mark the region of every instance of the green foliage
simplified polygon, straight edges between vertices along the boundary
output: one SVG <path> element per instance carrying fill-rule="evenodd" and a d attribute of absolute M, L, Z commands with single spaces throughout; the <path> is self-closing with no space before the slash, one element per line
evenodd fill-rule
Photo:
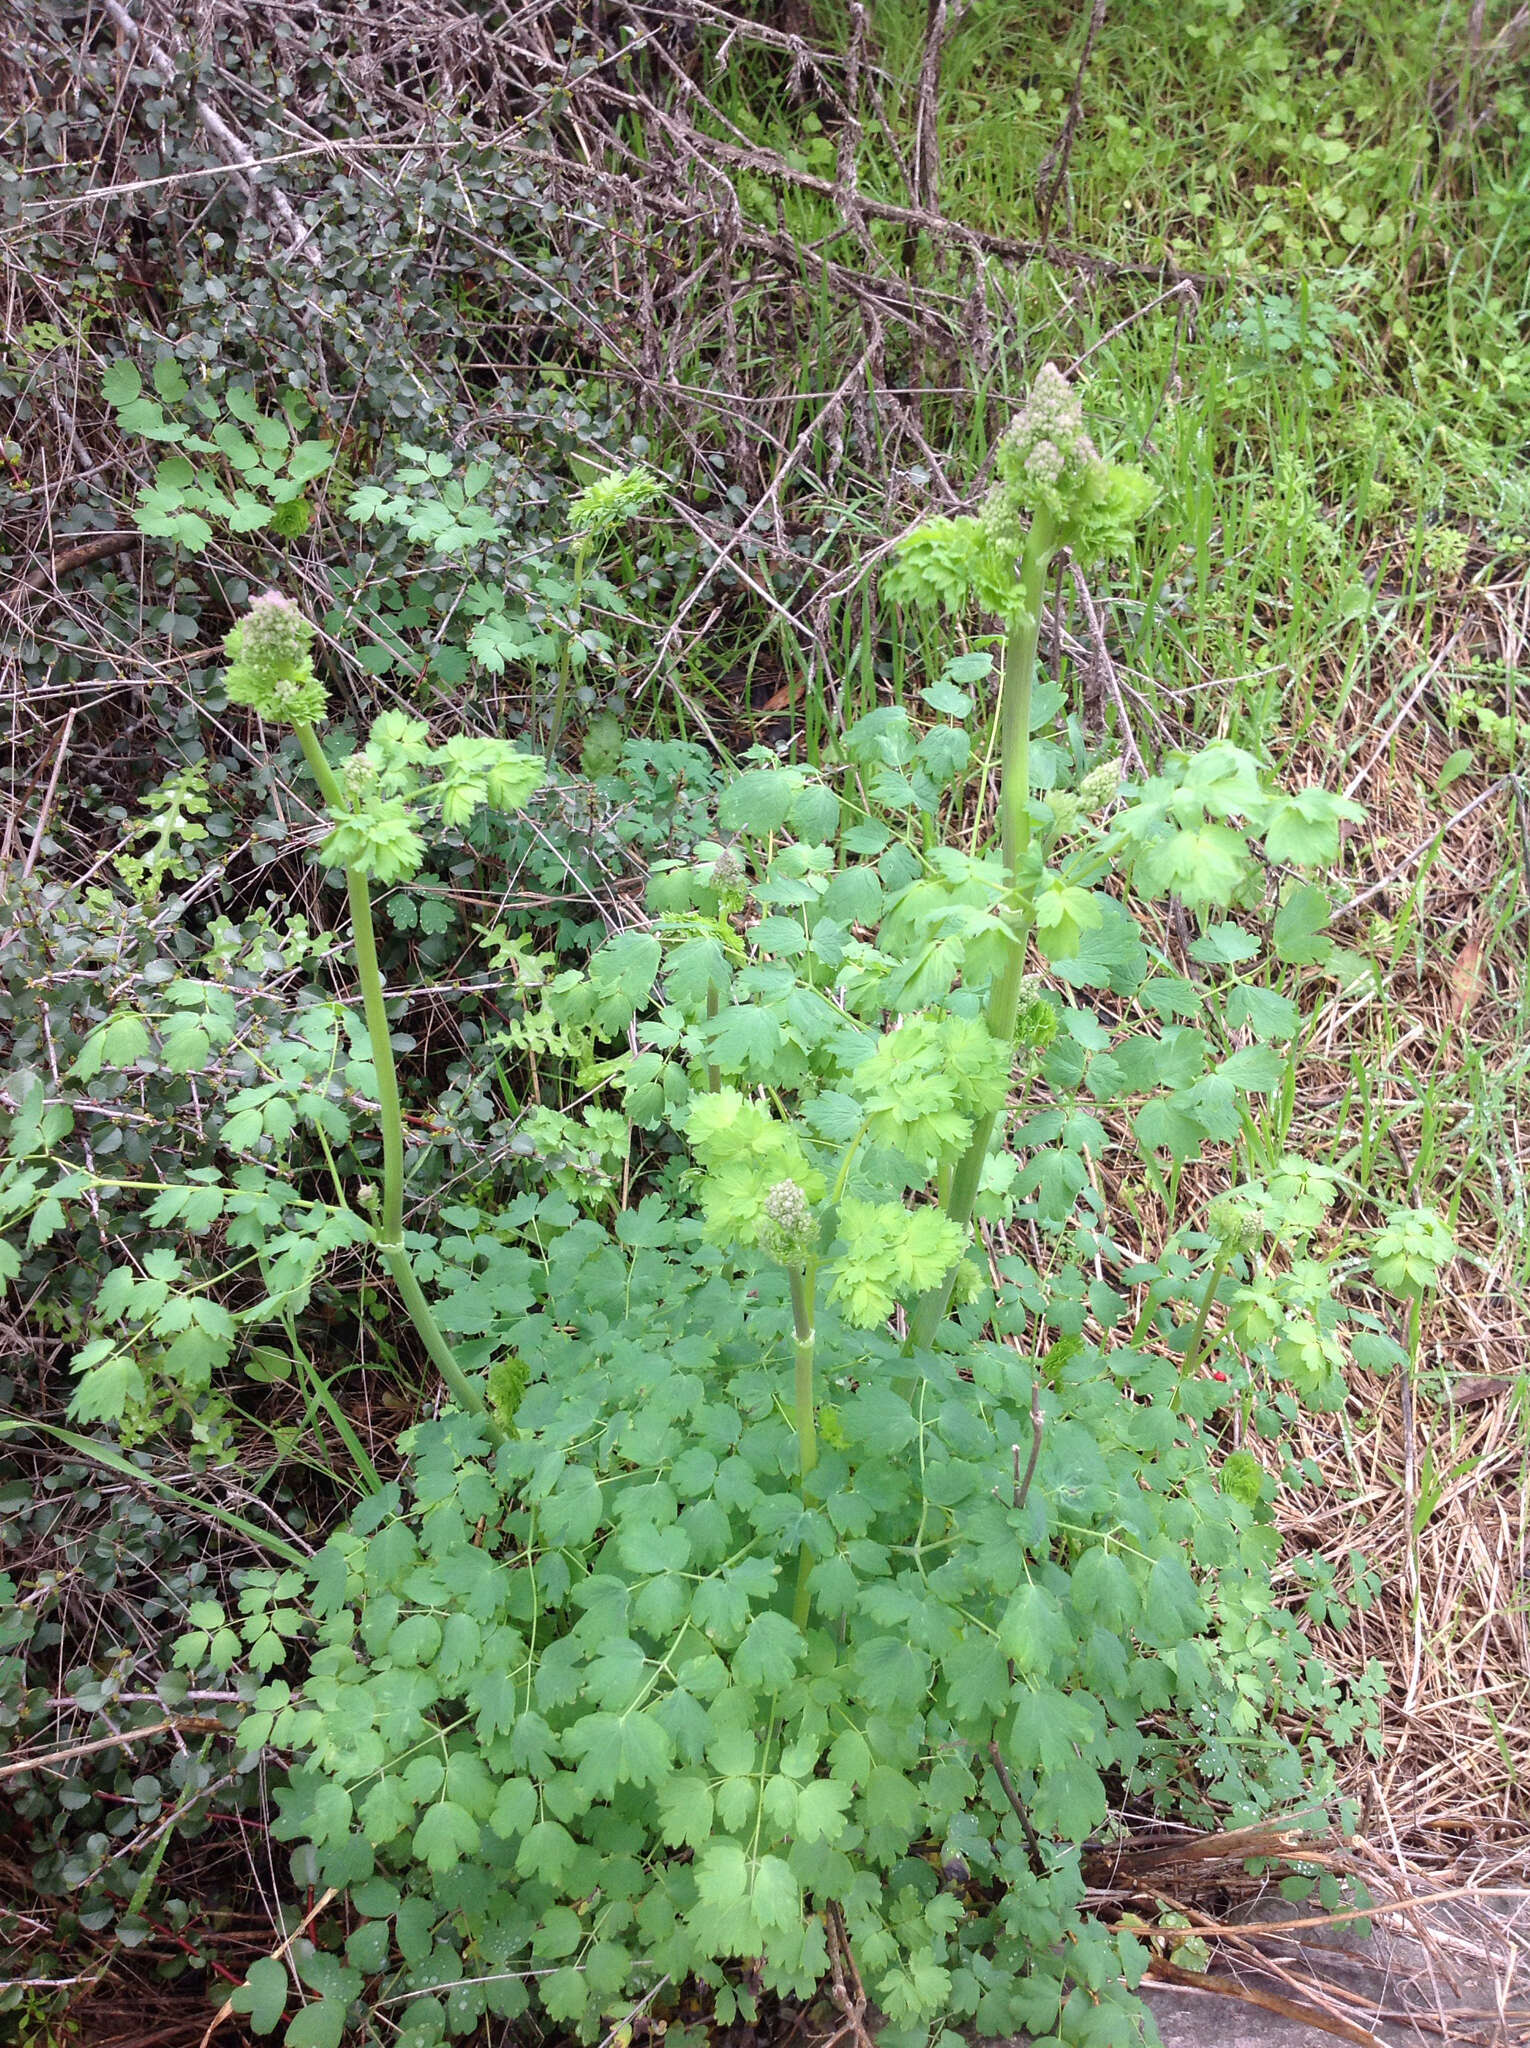
<path fill-rule="evenodd" d="M 401 712 L 385 712 L 375 721 L 365 747 L 343 762 L 342 787 L 349 809 L 338 818 L 320 853 L 334 867 L 354 868 L 383 883 L 407 878 L 416 872 L 426 851 L 417 822 L 434 814 L 448 830 L 463 830 L 482 807 L 512 813 L 523 809 L 544 778 L 544 765 L 505 740 L 455 734 L 438 747 L 431 745 L 428 725 Z"/>
<path fill-rule="evenodd" d="M 1128 2039 L 1136 1949 L 1081 1919 L 1080 1857 L 1118 1776 L 1185 1811 L 1185 1729 L 1200 1759 L 1188 1810 L 1250 1818 L 1328 1789 L 1322 1734 L 1342 1706 L 1270 1589 L 1275 1546 L 1259 1467 L 1218 1453 L 1215 1416 L 1240 1400 L 1265 1435 L 1339 1384 L 1343 1314 L 1312 1241 L 1333 1186 L 1291 1161 L 1145 1270 L 1114 1245 L 1079 1158 L 1102 1141 L 1083 1099 L 1140 1095 L 1143 1159 L 1238 1134 L 1241 1101 L 1274 1087 L 1282 1062 L 1261 1044 L 1214 1056 L 1215 1001 L 1153 964 L 1130 915 L 1098 884 L 1114 858 L 1148 865 L 1160 838 L 1214 816 L 1240 848 L 1239 887 L 1264 859 L 1331 856 L 1339 812 L 1310 801 L 1297 817 L 1316 840 L 1275 838 L 1291 807 L 1248 756 L 1223 748 L 1137 792 L 1079 763 L 1029 807 L 1037 851 L 1019 886 L 1061 897 L 1074 940 L 1036 919 L 1074 988 L 1106 987 L 1163 1027 L 1114 1035 L 1087 1007 L 1022 984 L 1010 1045 L 992 1035 L 986 993 L 1010 956 L 1014 890 L 998 862 L 931 844 L 919 821 L 967 755 L 880 711 L 850 729 L 837 766 L 753 765 L 692 815 L 693 847 L 653 873 L 649 920 L 557 975 L 508 938 L 500 950 L 530 999 L 508 1038 L 619 1083 L 633 1129 L 683 1134 L 694 1165 L 605 1224 L 560 1190 L 450 1208 L 415 1258 L 463 1370 L 485 1373 L 497 1445 L 466 1415 L 412 1433 L 408 1482 L 379 1488 L 317 1557 L 305 1593 L 273 1582 L 245 1621 L 199 1608 L 184 1658 L 218 1671 L 235 1655 L 266 1676 L 240 1740 L 293 1754 L 277 1827 L 301 1885 L 345 1884 L 364 1924 L 304 1982 L 319 1995 L 288 2019 L 288 2047 L 362 2019 L 379 1979 L 427 2031 L 445 1972 L 464 2024 L 529 2008 L 591 2039 L 660 1976 L 706 1984 L 720 2013 L 750 2009 L 745 1964 L 765 1990 L 805 1998 L 825 1971 L 823 1911 L 838 1909 L 874 1995 L 906 2035 L 948 2018 L 1075 2039 Z M 390 714 L 340 778 L 364 821 L 493 764 L 441 761 L 421 723 Z M 979 1130 L 997 1128 L 982 1212 L 1028 1218 L 1059 1243 L 1050 1280 L 1007 1258 L 996 1294 L 945 1197 Z M 957 1319 L 910 1358 L 888 1321 L 960 1266 Z M 1126 1302 L 1089 1268 L 1149 1282 L 1136 1329 L 1108 1349 L 1079 1340 L 1086 1311 L 1118 1323 Z M 1036 1389 L 1044 1430 L 1032 1486 L 1001 1484 Z M 1036 1364 L 993 1337 L 1030 1321 L 1064 1340 Z M 1238 1016 L 1277 1036 L 1295 1021 L 1250 983 Z M 959 1856 L 975 1877 L 966 1906 L 942 1892 L 931 1867 Z M 275 1978 L 250 1979 L 245 2002 L 275 2016 Z M 1271 1733 L 1277 1709 L 1304 1718 L 1302 1749 Z M 305 1616 L 301 1666 L 284 1655 L 296 1614 Z M 1227 1324 L 1208 1353 L 1207 1310 L 1221 1301 Z"/>
<path fill-rule="evenodd" d="M 1015 565 L 1028 542 L 1044 532 L 1046 552 L 1066 546 L 1083 562 L 1124 552 L 1157 492 L 1144 471 L 1102 460 L 1084 427 L 1081 397 L 1052 364 L 1040 371 L 1028 400 L 997 445 L 998 478 L 978 517 L 926 519 L 903 538 L 882 577 L 884 592 L 897 601 L 959 611 L 970 601 L 1008 621 L 1023 617 L 1027 605 Z"/>
<path fill-rule="evenodd" d="M 665 483 L 640 465 L 629 470 L 608 473 L 586 484 L 571 500 L 569 510 L 570 523 L 576 531 L 596 541 L 612 533 L 621 525 L 663 500 L 668 493 Z"/>
<path fill-rule="evenodd" d="M 1216 1477 L 1209 1429 L 1229 1390 L 1205 1380 L 1175 1406 L 1173 1368 L 1144 1350 L 1068 1346 L 1042 1379 L 1043 1451 L 1023 1508 L 1009 1498 L 1009 1444 L 1025 1437 L 1034 1368 L 1006 1346 L 978 1341 L 928 1367 L 913 1401 L 896 1396 L 897 1346 L 819 1309 L 840 1439 L 817 1466 L 818 1506 L 804 1510 L 780 1384 L 792 1321 L 783 1283 L 762 1265 L 740 1286 L 732 1257 L 698 1245 L 693 1224 L 650 1199 L 620 1220 L 616 1243 L 553 1196 L 462 1225 L 440 1277 L 448 1327 L 497 1292 L 496 1335 L 529 1372 L 514 1440 L 492 1453 L 466 1417 L 415 1430 L 406 1487 L 385 1489 L 314 1560 L 301 1665 L 266 1680 L 240 1733 L 243 1750 L 296 1749 L 277 1824 L 300 1884 L 345 1883 L 360 1921 L 334 1994 L 361 2026 L 381 1984 L 424 2024 L 443 1975 L 460 1985 L 461 2020 L 540 2009 L 590 2039 L 663 1975 L 700 1978 L 725 2013 L 760 1989 L 806 1997 L 826 1968 L 822 1910 L 837 1903 L 871 1992 L 905 2031 L 943 2020 L 1126 2041 L 1130 2018 L 1110 1983 L 1136 1974 L 1135 1952 L 1082 1920 L 1078 1848 L 1103 1817 L 1112 1773 L 1184 1812 L 1252 1817 L 1325 1795 L 1321 1722 L 1338 1704 L 1268 1587 L 1275 1540 L 1263 1510 Z M 807 1544 L 815 1613 L 804 1629 L 788 1618 L 791 1573 Z M 994 1742 L 1044 1844 L 1040 1870 L 989 1754 Z M 1294 1708 L 1314 1738 L 1298 1751 L 1273 1733 L 1275 1707 Z M 935 1867 L 958 1857 L 973 1875 L 965 1901 L 942 1891 Z M 1194 1721 L 1200 1762 L 1187 1786 L 1179 1718 Z"/>
<path fill-rule="evenodd" d="M 190 880 L 195 872 L 190 851 L 208 839 L 207 819 L 211 806 L 205 762 L 196 761 L 175 773 L 143 798 L 143 817 L 127 828 L 126 837 L 148 841 L 141 853 L 118 852 L 113 861 L 114 870 L 141 909 L 149 909 L 158 902 L 166 879 Z"/>
<path fill-rule="evenodd" d="M 1414 1299 L 1438 1287 L 1445 1268 L 1455 1259 L 1458 1247 L 1445 1219 L 1430 1208 L 1394 1210 L 1372 1244 L 1370 1256 L 1372 1271 L 1379 1285 L 1402 1298 Z"/>
<path fill-rule="evenodd" d="M 73 1382 L 126 1438 L 131 1472 L 40 1461 L 36 1483 L 6 1493 L 20 1604 L 0 1627 L 7 1732 L 55 1747 L 61 1710 L 86 1737 L 126 1728 L 133 1744 L 20 1783 L 33 1878 L 62 1900 L 60 1942 L 146 1938 L 129 1908 L 166 1819 L 192 1827 L 311 1749 L 308 1650 L 335 1589 L 222 1583 L 192 1502 L 150 1527 L 141 1505 L 188 1461 L 250 1486 L 295 1532 L 350 1493 L 350 1473 L 301 1484 L 334 1417 L 303 1427 L 288 1399 L 316 1360 L 324 1377 L 363 1371 L 380 1432 L 400 1355 L 365 1241 L 319 1241 L 381 1175 L 361 1020 L 333 1009 L 341 959 L 282 921 L 297 875 L 291 749 L 248 761 L 193 709 L 246 576 L 259 588 L 291 553 L 330 643 L 338 760 L 377 710 L 374 682 L 437 719 L 444 691 L 498 723 L 500 678 L 566 683 L 588 788 L 548 784 L 533 816 L 415 777 L 357 809 L 393 829 L 332 845 L 389 891 L 381 952 L 404 1071 L 410 1240 L 502 1428 L 533 1402 L 504 1470 L 450 1422 L 451 1459 L 429 1430 L 366 1543 L 425 1543 L 444 1478 L 484 1506 L 465 1541 L 441 1532 L 462 1580 L 531 1572 L 495 1626 L 519 1630 L 526 1690 L 560 1688 L 559 1658 L 585 1684 L 540 1714 L 555 1744 L 499 1778 L 487 1823 L 447 1635 L 459 1607 L 422 1576 L 380 1651 L 362 1641 L 387 1552 L 348 1573 L 363 1687 L 396 1712 L 435 1685 L 408 1819 L 331 1921 L 256 1962 L 235 2008 L 297 2047 L 334 2048 L 350 2018 L 418 2044 L 468 2030 L 512 1975 L 557 2028 L 651 1988 L 649 1928 L 619 1926 L 635 1861 L 646 1894 L 772 1950 L 824 1895 L 801 1873 L 814 1847 L 854 1862 L 887 1930 L 854 1922 L 897 2028 L 968 2015 L 1074 2041 L 1114 2038 L 1122 1961 L 1138 1969 L 1130 1921 L 1115 1947 L 1067 1914 L 1069 1830 L 1118 1793 L 1114 1714 L 1137 1712 L 1167 1811 L 1190 1757 L 1192 1815 L 1250 1811 L 1217 1777 L 1225 1678 L 1256 1715 L 1281 1702 L 1304 1739 L 1362 1731 L 1373 1675 L 1340 1704 L 1292 1648 L 1244 1685 L 1270 1617 L 1258 1575 L 1216 1560 L 1229 1528 L 1266 1540 L 1293 1391 L 1336 1401 L 1346 1356 L 1375 1369 L 1400 1356 L 1381 1324 L 1345 1312 L 1340 1274 L 1397 1291 L 1413 1330 L 1450 1253 L 1411 1212 L 1387 1217 L 1372 1260 L 1338 1261 L 1366 1176 L 1329 1180 L 1283 1153 L 1314 990 L 1356 983 L 1330 932 L 1332 862 L 1350 820 L 1259 762 L 1246 807 L 1199 800 L 1195 733 L 1252 749 L 1275 729 L 1325 742 L 1390 505 L 1434 578 L 1459 574 L 1460 532 L 1515 513 L 1525 95 L 1502 66 L 1464 67 L 1433 178 L 1410 186 L 1462 11 L 1250 22 L 1234 0 L 1111 12 L 1067 191 L 1068 234 L 1132 267 L 1167 249 L 1194 271 L 1258 274 L 1195 305 L 1154 282 L 1066 299 L 1060 321 L 1046 265 L 970 299 L 974 406 L 911 389 L 909 423 L 934 446 L 984 452 L 983 408 L 1026 360 L 1087 354 L 1099 366 L 1110 426 L 1100 444 L 1149 452 L 1170 510 L 1125 573 L 1133 668 L 1156 678 L 1238 679 L 1162 698 L 1155 685 L 1136 738 L 1182 714 L 1185 757 L 1124 792 L 1044 683 L 1029 721 L 1032 863 L 1008 876 L 969 835 L 986 652 L 961 656 L 918 693 L 911 645 L 842 640 L 836 684 L 885 702 L 852 738 L 825 730 L 809 685 L 807 770 L 758 759 L 737 779 L 683 747 L 625 737 L 625 673 L 647 673 L 664 597 L 691 558 L 669 543 L 623 547 L 609 583 L 585 563 L 567 478 L 653 458 L 687 487 L 757 504 L 705 443 L 657 448 L 607 395 L 629 388 L 628 307 L 590 252 L 609 242 L 629 280 L 646 253 L 457 113 L 443 64 L 429 152 L 369 181 L 361 149 L 286 158 L 276 171 L 320 260 L 312 326 L 271 229 L 232 181 L 201 177 L 205 144 L 189 118 L 203 56 L 124 71 L 109 39 L 75 38 L 56 103 L 27 108 L 19 262 L 53 319 L 26 321 L 4 367 L 13 576 L 36 560 L 35 507 L 61 545 L 135 504 L 144 530 L 176 544 L 93 570 L 17 647 L 21 674 L 49 694 L 85 679 L 68 776 L 17 756 L 17 819 L 37 823 L 36 874 L 13 879 L 0 955 L 8 1151 L 0 1169 L 13 1312 L 41 1319 L 65 1358 L 110 1339 Z M 1078 41 L 979 10 L 945 51 L 942 202 L 963 222 L 1028 236 L 1037 165 L 1056 142 Z M 842 533 L 884 515 L 842 502 L 835 436 L 804 436 L 772 532 L 742 516 L 696 671 L 649 693 L 661 725 L 752 668 L 804 564 L 844 566 Z M 700 1600 L 681 1666 L 704 1637 L 747 1700 L 754 1778 L 706 1745 L 684 1766 L 610 1721 L 672 1710 L 667 1601 Z M 955 1324 L 913 1362 L 886 1335 L 946 1209 L 964 1133 L 982 1156 L 974 1216 L 1017 1225 L 990 1289 L 984 1261 L 963 1266 Z M 322 57 L 299 37 L 229 46 L 236 111 L 298 105 L 328 135 L 367 135 L 343 23 Z M 204 1692 L 271 1690 L 237 1765 L 139 1738 L 188 1674 L 163 1670 L 149 1609 L 187 1628 L 187 1660 L 248 1646 Z M 1013 521 L 925 522 L 888 591 L 1017 618 Z M 721 107 L 745 134 L 835 178 L 837 137 L 739 50 Z M 801 1174 L 714 1200 L 732 1162 L 688 1147 L 702 1104 L 747 1102 Z M 790 1288 L 812 1265 L 820 1382 L 818 1502 L 792 1442 Z M 867 1669 L 845 1667 L 879 1633 L 928 1667 L 923 1723 L 883 1748 Z M 1034 1357 L 1044 1383 L 1045 1443 L 1023 1522 L 975 1561 L 964 1531 L 1006 1498 Z M 1033 1888 L 984 1735 L 952 1703 L 1002 1699 L 1003 1750 L 1066 1881 Z M 69 391 L 123 350 L 155 371 L 150 395 L 109 371 L 127 453 L 103 485 Z M 875 1800 L 849 1755 L 785 1761 L 757 1672 L 784 1673 L 788 1705 L 860 1734 Z M 1049 967 L 1019 1026 L 986 1022 L 1006 947 L 1023 925 Z M 844 222 L 752 174 L 739 202 L 823 251 Z M 1207 1146 L 1258 1179 L 1186 1230 L 1181 1171 Z M 1131 1544 L 1162 1513 L 1161 1551 L 1203 1589 L 1165 1593 L 1158 1644 Z M 878 11 L 878 78 L 918 77 L 925 9 Z M 656 861 L 650 926 L 585 965 L 630 878 Z M 752 236 L 712 271 L 743 321 L 772 310 Z M 1017 517 L 1055 516 L 1049 458 L 1005 444 Z M 718 1513 L 775 1575 L 740 1592 L 703 1546 Z M 842 367 L 844 334 L 790 318 L 803 391 Z M 1080 546 L 1119 546 L 1141 484 L 1080 505 Z M 1522 746 L 1510 695 L 1454 711 L 1512 767 Z M 651 1700 L 627 1717 L 596 1643 L 635 1640 Z M 857 392 L 844 443 L 895 449 L 903 416 Z M 855 150 L 859 189 L 901 202 L 903 178 L 869 129 Z M 1160 1244 L 1112 1217 L 1097 1189 L 1152 1189 Z M 343 452 L 328 475 L 296 481 L 277 426 Z M 1315 1622 L 1343 1622 L 1325 1559 L 1293 1571 Z M 703 275 L 673 302 L 677 390 L 691 317 L 710 334 Z M 914 1436 L 889 1453 L 874 1402 L 895 1382 Z M 816 1579 L 801 1659 L 790 1582 L 806 1542 Z M 1370 250 L 1458 248 L 1471 260 L 1353 267 Z M 44 1414 L 64 1377 L 5 1390 L 18 1416 Z M 616 1514 L 626 1493 L 668 1486 L 674 1517 Z M 715 1957 L 725 2020 L 760 1982 Z M 495 929 L 489 978 L 462 957 L 468 919 Z M 99 166 L 148 162 L 155 176 L 100 197 Z M 701 1359 L 701 1407 L 671 1400 L 672 1374 Z M 975 1872 L 970 1894 L 936 1880 L 949 1815 L 950 1866 Z M 1129 1660 L 1127 1685 L 1087 1643 L 1111 1632 Z M 600 1603 L 623 1589 L 636 1616 L 625 1639 Z M 1195 1660 L 1223 1653 L 1201 1721 Z M 534 1357 L 513 1348 L 518 1318 L 547 1324 Z M 1258 1780 L 1279 1744 L 1238 1733 Z M 985 1056 L 1006 1078 L 990 1137 Z"/>
<path fill-rule="evenodd" d="M 328 471 L 334 459 L 333 445 L 326 437 L 303 438 L 314 415 L 301 390 L 289 385 L 279 414 L 264 411 L 248 386 L 229 383 L 220 402 L 204 387 L 192 388 L 174 354 L 157 357 L 151 374 L 155 397 L 146 395 L 139 365 L 125 357 L 109 365 L 100 382 L 121 431 L 174 450 L 156 463 L 154 484 L 140 493 L 133 516 L 144 534 L 171 539 L 194 554 L 203 552 L 214 538 L 215 521 L 236 535 L 267 529 L 287 540 L 305 533 L 312 514 L 305 488 Z"/>

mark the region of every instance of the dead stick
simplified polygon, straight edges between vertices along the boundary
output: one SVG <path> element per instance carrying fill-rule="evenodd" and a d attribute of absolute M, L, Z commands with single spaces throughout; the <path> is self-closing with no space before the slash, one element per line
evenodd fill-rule
<path fill-rule="evenodd" d="M 0 1781 L 32 1771 L 45 1771 L 82 1757 L 145 1740 L 170 1732 L 205 1734 L 223 1731 L 225 1724 L 213 1717 L 195 1717 L 179 1720 L 169 1719 L 77 1745 L 39 1757 L 10 1762 L 0 1768 Z"/>
<path fill-rule="evenodd" d="M 35 864 L 51 810 L 75 722 L 78 715 L 78 707 L 72 707 L 68 712 L 28 853 L 22 870 L 23 880 L 30 875 Z"/>
<path fill-rule="evenodd" d="M 1356 2044 L 1361 2048 L 1386 2048 L 1378 2036 L 1339 2017 L 1279 1996 L 1240 1985 L 1229 1979 L 1214 1978 L 1184 1969 L 1171 1962 L 1153 1957 L 1148 1963 L 1147 1974 L 1153 1979 L 1236 1999 Z"/>
<path fill-rule="evenodd" d="M 1080 114 L 1085 76 L 1097 37 L 1105 19 L 1107 0 L 1095 0 L 1068 110 L 1058 143 L 1043 161 L 1038 174 L 1037 187 L 1038 222 L 1044 240 L 1050 238 L 1051 219 L 1057 195 L 1065 178 Z"/>
<path fill-rule="evenodd" d="M 1356 1919 L 1369 1919 L 1467 1898 L 1483 1897 L 1486 1888 L 1479 1884 L 1468 1884 L 1417 1897 L 1401 1899 L 1320 1915 L 1282 1921 L 1250 1923 L 1235 1929 L 1226 1929 L 1215 1923 L 1192 1929 L 1159 1928 L 1154 1937 L 1172 1941 L 1194 1939 L 1205 1933 L 1268 1936 L 1333 1926 Z M 1492 1887 L 1493 1898 L 1530 1898 L 1530 1887 Z"/>
<path fill-rule="evenodd" d="M 14 583 L 0 602 L 9 606 L 22 596 L 71 571 L 107 557 L 125 552 L 136 544 L 157 545 L 139 531 L 115 531 L 91 536 L 43 561 Z"/>
<path fill-rule="evenodd" d="M 1046 1876 L 1046 1865 L 1039 1838 L 1033 1824 L 1008 1772 L 996 1736 L 988 1745 L 990 1758 L 1003 1789 L 1024 1831 L 1033 1875 Z"/>

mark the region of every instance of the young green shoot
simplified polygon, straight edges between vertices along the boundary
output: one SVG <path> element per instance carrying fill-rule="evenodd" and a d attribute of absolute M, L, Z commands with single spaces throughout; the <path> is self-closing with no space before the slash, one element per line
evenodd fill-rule
<path fill-rule="evenodd" d="M 372 1237 L 432 1363 L 459 1406 L 480 1417 L 497 1441 L 504 1433 L 477 1386 L 463 1373 L 419 1283 L 404 1238 L 404 1153 L 402 1112 L 372 915 L 371 884 L 403 881 L 417 872 L 425 853 L 417 823 L 422 813 L 436 813 L 448 827 L 461 827 L 483 803 L 506 810 L 522 807 L 543 778 L 541 765 L 497 738 L 459 737 L 433 749 L 424 723 L 393 712 L 376 720 L 366 748 L 350 756 L 339 774 L 331 765 L 315 731 L 328 706 L 311 658 L 313 627 L 291 601 L 270 590 L 257 598 L 227 638 L 229 701 L 252 708 L 265 722 L 291 724 L 331 818 L 331 829 L 320 850 L 322 859 L 345 874 L 356 970 L 376 1079 L 383 1166 L 382 1198 Z"/>

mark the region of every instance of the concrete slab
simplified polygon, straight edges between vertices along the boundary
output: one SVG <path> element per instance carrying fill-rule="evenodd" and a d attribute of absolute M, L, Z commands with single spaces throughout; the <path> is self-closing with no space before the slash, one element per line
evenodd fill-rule
<path fill-rule="evenodd" d="M 1526 1901 L 1509 1894 L 1494 1908 L 1442 1906 L 1413 1915 L 1378 1916 L 1368 1939 L 1343 1926 L 1270 1937 L 1235 1965 L 1240 1985 L 1309 2007 L 1326 1997 L 1328 2028 L 1282 2015 L 1229 1996 L 1149 1981 L 1142 1989 L 1166 2048 L 1330 2048 L 1335 2040 L 1384 2044 L 1384 2048 L 1439 2048 L 1446 2042 L 1465 2048 L 1519 2048 L 1530 2041 L 1530 1927 L 1520 1927 Z M 1246 1925 L 1290 1919 L 1293 1909 L 1278 1900 L 1257 1904 L 1238 1916 Z"/>

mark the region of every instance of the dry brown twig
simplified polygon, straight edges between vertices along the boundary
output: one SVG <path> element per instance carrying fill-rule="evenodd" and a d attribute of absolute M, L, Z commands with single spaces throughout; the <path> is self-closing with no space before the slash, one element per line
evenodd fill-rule
<path fill-rule="evenodd" d="M 1105 20 L 1108 0 L 1094 0 L 1084 45 L 1062 130 L 1058 142 L 1043 159 L 1038 171 L 1036 186 L 1037 214 L 1043 240 L 1048 239 L 1055 202 L 1066 178 L 1073 145 L 1081 114 L 1084 81 L 1097 38 Z"/>
<path fill-rule="evenodd" d="M 856 2048 L 874 2048 L 874 2040 L 866 2025 L 868 2001 L 855 1961 L 839 1906 L 831 1902 L 826 1910 L 825 1921 L 830 1961 L 830 1994 L 841 2015 L 841 2024 L 818 2048 L 831 2048 L 848 2038 Z"/>

